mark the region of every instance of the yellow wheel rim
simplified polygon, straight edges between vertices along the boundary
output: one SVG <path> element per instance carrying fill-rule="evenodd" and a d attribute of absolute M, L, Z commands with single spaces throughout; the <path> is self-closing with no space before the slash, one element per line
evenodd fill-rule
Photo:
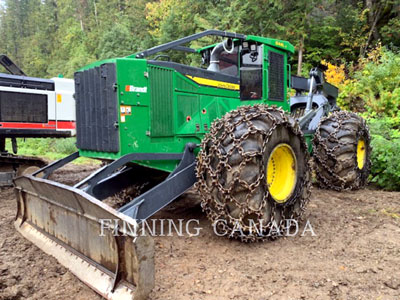
<path fill-rule="evenodd" d="M 366 159 L 366 150 L 365 143 L 364 139 L 360 138 L 358 141 L 357 146 L 357 163 L 358 167 L 360 170 L 364 167 Z"/>
<path fill-rule="evenodd" d="M 275 201 L 279 203 L 285 203 L 289 199 L 293 192 L 297 181 L 297 166 L 296 157 L 292 148 L 287 144 L 279 144 L 274 148 L 269 157 L 267 165 L 267 184 L 270 194 Z"/>

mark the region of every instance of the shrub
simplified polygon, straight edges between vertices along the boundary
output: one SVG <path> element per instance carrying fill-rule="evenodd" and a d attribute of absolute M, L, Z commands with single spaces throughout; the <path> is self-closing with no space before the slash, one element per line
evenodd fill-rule
<path fill-rule="evenodd" d="M 36 156 L 47 157 L 51 159 L 57 159 L 65 156 L 71 154 L 77 150 L 76 145 L 75 147 L 76 139 L 74 138 L 63 138 L 59 139 L 45 138 L 28 138 L 26 139 L 21 138 L 17 139 L 18 145 L 18 155 Z M 7 150 L 11 152 L 11 143 L 9 139 L 7 141 Z"/>
<path fill-rule="evenodd" d="M 64 139 L 57 139 L 53 140 L 52 146 L 52 150 L 57 153 L 60 153 L 68 155 L 73 153 L 77 151 L 76 144 L 76 139 L 74 138 L 66 138 Z"/>
<path fill-rule="evenodd" d="M 396 120 L 389 118 L 383 118 L 381 119 L 371 119 L 368 121 L 372 138 L 371 143 L 372 149 L 371 162 L 372 160 L 371 175 L 371 181 L 381 188 L 388 190 L 395 190 L 400 191 L 400 156 L 397 154 L 400 153 L 400 130 L 393 125 L 399 126 Z"/>
<path fill-rule="evenodd" d="M 338 104 L 344 109 L 359 112 L 366 112 L 368 116 L 373 117 L 380 116 L 387 116 L 395 118 L 400 118 L 400 53 L 396 53 L 383 48 L 380 47 L 370 52 L 367 58 L 360 60 L 359 64 L 357 68 L 358 70 L 354 72 L 353 78 L 346 81 L 339 87 L 341 91 L 338 98 Z"/>
<path fill-rule="evenodd" d="M 338 87 L 344 84 L 346 80 L 345 69 L 345 65 L 343 64 L 337 66 L 331 63 L 324 60 L 323 61 L 322 59 L 321 64 L 326 67 L 325 73 L 324 71 L 326 81 Z"/>

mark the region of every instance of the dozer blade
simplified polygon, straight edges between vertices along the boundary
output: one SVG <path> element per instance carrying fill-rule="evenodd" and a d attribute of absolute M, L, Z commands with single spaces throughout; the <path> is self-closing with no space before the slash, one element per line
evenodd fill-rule
<path fill-rule="evenodd" d="M 154 242 L 152 236 L 137 236 L 135 241 L 134 234 L 119 227 L 111 227 L 101 226 L 101 219 L 108 219 L 114 224 L 135 226 L 135 220 L 117 211 L 79 189 L 48 180 L 34 177 L 30 175 L 15 179 L 18 208 L 15 224 L 16 229 L 26 238 L 32 242 L 45 252 L 53 256 L 81 280 L 107 299 L 145 299 L 154 286 Z M 114 234 L 118 230 L 118 235 Z"/>

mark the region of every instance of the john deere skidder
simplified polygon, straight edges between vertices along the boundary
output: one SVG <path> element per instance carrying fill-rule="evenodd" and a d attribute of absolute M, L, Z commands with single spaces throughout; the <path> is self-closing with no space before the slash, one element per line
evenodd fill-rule
<path fill-rule="evenodd" d="M 273 223 L 283 228 L 285 218 L 300 219 L 310 196 L 311 174 L 309 159 L 312 152 L 318 183 L 323 187 L 339 190 L 360 188 L 366 184 L 370 166 L 370 137 L 364 120 L 352 113 L 339 111 L 336 105 L 337 88 L 324 81 L 323 73 L 316 69 L 311 70 L 309 79 L 290 76 L 289 58 L 295 47 L 285 41 L 213 30 L 208 30 L 130 56 L 97 62 L 81 69 L 75 73 L 77 140 L 79 151 L 34 173 L 15 180 L 18 203 L 18 213 L 15 225 L 20 232 L 44 251 L 54 256 L 82 280 L 106 298 L 145 298 L 154 286 L 154 243 L 150 236 L 136 236 L 122 224 L 135 225 L 149 218 L 195 184 L 202 198 L 202 208 L 217 228 L 231 237 L 250 242 L 271 238 L 270 230 Z M 67 186 L 47 179 L 51 172 L 80 156 L 112 161 L 74 186 Z M 117 210 L 105 204 L 103 200 L 138 182 L 148 182 L 146 191 Z M 157 53 L 174 50 L 201 55 L 204 67 L 196 67 L 172 62 L 167 55 Z M 196 50 L 183 45 L 200 38 L 212 35 L 226 38 L 223 42 Z M 101 232 L 101 220 L 113 220 L 112 225 Z M 288 100 L 288 87 L 294 88 L 296 95 Z M 234 230 L 239 225 L 242 231 Z"/>

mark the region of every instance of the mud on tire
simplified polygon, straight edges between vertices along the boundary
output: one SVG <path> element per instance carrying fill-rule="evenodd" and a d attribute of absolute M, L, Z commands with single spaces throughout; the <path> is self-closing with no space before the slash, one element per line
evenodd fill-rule
<path fill-rule="evenodd" d="M 196 186 L 201 196 L 201 205 L 216 230 L 219 234 L 249 242 L 273 238 L 286 229 L 285 219 L 292 219 L 299 220 L 304 211 L 309 198 L 311 182 L 310 175 L 309 157 L 303 135 L 297 123 L 281 109 L 262 105 L 244 106 L 230 112 L 212 124 L 210 131 L 205 137 L 202 142 L 196 170 L 198 179 Z M 295 158 L 294 172 L 297 176 L 291 192 L 285 201 L 280 203 L 274 200 L 269 190 L 266 171 L 269 157 L 277 145 L 289 145 Z M 279 233 L 274 230 L 279 227 Z"/>
<path fill-rule="evenodd" d="M 371 152 L 369 131 L 367 126 L 365 120 L 356 114 L 350 112 L 340 111 L 332 114 L 326 117 L 321 120 L 313 140 L 313 152 L 315 171 L 319 187 L 337 190 L 349 190 L 363 188 L 367 183 L 371 165 L 370 156 Z"/>

